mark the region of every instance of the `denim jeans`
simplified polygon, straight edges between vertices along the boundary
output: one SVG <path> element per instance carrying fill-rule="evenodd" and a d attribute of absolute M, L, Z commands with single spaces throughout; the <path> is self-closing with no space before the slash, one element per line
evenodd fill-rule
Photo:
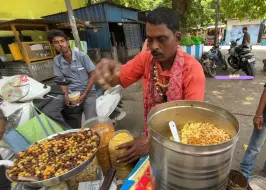
<path fill-rule="evenodd" d="M 252 174 L 253 169 L 256 162 L 256 158 L 265 143 L 266 139 L 266 121 L 264 120 L 263 124 L 262 131 L 260 131 L 256 128 L 253 129 L 253 132 L 249 142 L 249 144 L 242 161 L 240 164 L 240 169 L 243 174 L 248 178 L 250 178 Z M 264 164 L 264 168 L 266 169 L 266 161 Z M 264 119 L 266 119 L 266 116 L 264 111 Z"/>

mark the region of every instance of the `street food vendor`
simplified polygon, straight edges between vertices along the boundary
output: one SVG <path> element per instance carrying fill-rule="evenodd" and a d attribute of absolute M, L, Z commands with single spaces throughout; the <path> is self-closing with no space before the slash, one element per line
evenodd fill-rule
<path fill-rule="evenodd" d="M 103 59 L 98 64 L 96 68 L 96 75 L 98 82 L 105 88 L 121 84 L 125 89 L 142 78 L 144 97 L 144 108 L 145 126 L 144 128 L 146 135 L 136 137 L 133 141 L 130 142 L 117 147 L 117 149 L 125 148 L 128 150 L 118 158 L 117 162 L 131 163 L 143 156 L 149 153 L 149 147 L 147 135 L 147 116 L 149 111 L 155 106 L 168 101 L 183 100 L 197 100 L 204 101 L 205 79 L 203 69 L 199 62 L 189 55 L 183 52 L 179 45 L 181 39 L 181 35 L 179 31 L 179 24 L 178 17 L 173 9 L 161 7 L 150 12 L 147 17 L 146 30 L 148 51 L 143 51 L 134 57 L 135 58 L 123 65 L 115 60 Z"/>

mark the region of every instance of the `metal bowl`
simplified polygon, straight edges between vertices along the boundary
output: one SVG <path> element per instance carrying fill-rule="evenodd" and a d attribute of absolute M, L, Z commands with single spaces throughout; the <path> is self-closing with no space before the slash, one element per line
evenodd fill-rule
<path fill-rule="evenodd" d="M 49 187 L 60 184 L 62 182 L 66 181 L 77 174 L 83 171 L 92 161 L 94 159 L 99 146 L 99 143 L 97 146 L 97 149 L 93 155 L 84 162 L 78 166 L 67 172 L 59 176 L 40 181 L 32 182 L 28 182 L 14 181 L 8 177 L 7 172 L 6 174 L 7 178 L 11 181 L 28 186 L 33 187 Z M 51 138 L 60 134 L 65 134 L 79 131 L 81 129 L 73 129 L 69 130 L 52 135 L 43 139 L 37 142 L 40 142 L 47 139 L 51 139 Z M 99 137 L 100 138 L 99 134 L 98 133 L 94 133 Z M 88 129 L 83 129 L 86 130 L 90 130 Z"/>

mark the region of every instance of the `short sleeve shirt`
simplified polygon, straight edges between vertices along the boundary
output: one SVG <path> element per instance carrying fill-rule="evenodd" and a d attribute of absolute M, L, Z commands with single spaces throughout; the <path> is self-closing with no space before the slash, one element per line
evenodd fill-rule
<path fill-rule="evenodd" d="M 250 43 L 250 35 L 247 31 L 244 35 L 242 43 L 243 46 L 244 44 L 245 46 L 246 40 L 249 45 Z"/>
<path fill-rule="evenodd" d="M 71 80 L 72 82 L 68 87 L 70 90 L 75 91 L 85 91 L 87 87 L 89 78 L 89 73 L 94 70 L 95 70 L 95 66 L 91 60 L 88 55 L 83 52 L 79 51 L 72 51 L 72 60 L 70 65 L 65 59 L 62 54 L 57 55 L 54 59 L 54 75 L 58 77 L 65 77 Z M 95 91 L 95 86 L 93 86 L 91 90 L 91 91 Z"/>
<path fill-rule="evenodd" d="M 188 54 L 184 53 L 184 66 L 182 71 L 183 75 L 183 94 L 184 100 L 193 100 L 204 101 L 205 83 L 205 76 L 201 64 L 196 60 Z M 122 86 L 126 88 L 140 79 L 142 79 L 143 89 L 145 94 L 148 82 L 148 78 L 149 74 L 148 71 L 150 67 L 152 60 L 152 56 L 150 51 L 144 51 L 140 53 L 133 59 L 124 65 L 123 66 L 120 73 L 120 81 Z M 163 80 L 166 80 L 170 78 L 170 72 L 166 70 L 167 71 L 163 71 L 159 66 L 158 73 Z"/>

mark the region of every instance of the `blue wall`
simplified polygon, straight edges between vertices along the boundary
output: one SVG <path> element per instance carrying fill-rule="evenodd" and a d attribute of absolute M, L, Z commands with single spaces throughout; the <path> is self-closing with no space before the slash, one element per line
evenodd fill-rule
<path fill-rule="evenodd" d="M 87 7 L 82 8 L 75 10 L 74 9 L 74 13 L 75 17 L 80 19 L 81 20 L 89 21 L 94 22 L 105 22 L 106 20 L 104 8 L 104 4 L 96 4 L 98 5 Z"/>
<path fill-rule="evenodd" d="M 136 20 L 138 20 L 138 13 L 137 11 L 113 5 L 106 3 L 100 3 L 87 7 L 81 8 L 74 10 L 74 14 L 77 19 L 85 21 L 90 21 L 93 26 L 99 27 L 97 34 L 92 30 L 88 30 L 89 39 L 91 48 L 99 48 L 104 51 L 111 51 L 111 43 L 109 27 L 108 22 L 122 22 L 122 18 L 126 18 Z M 60 21 L 61 22 L 69 22 L 67 12 L 62 12 L 64 13 L 60 13 L 48 16 L 43 17 L 44 19 Z M 124 22 L 130 22 L 132 21 L 126 20 Z"/>
<path fill-rule="evenodd" d="M 240 25 L 238 26 L 234 26 L 233 28 L 229 29 L 226 30 L 226 39 L 225 37 L 226 44 L 229 44 L 230 41 L 235 40 L 240 37 L 243 36 L 242 29 L 244 26 Z M 253 45 L 257 44 L 259 32 L 259 29 L 260 25 L 259 24 L 257 25 L 245 25 L 248 29 L 248 33 L 250 34 L 251 40 L 251 44 Z M 240 44 L 242 43 L 242 39 L 237 43 Z M 241 34 L 238 34 L 240 30 Z"/>
<path fill-rule="evenodd" d="M 98 32 L 95 33 L 93 30 L 88 30 L 88 34 L 91 47 L 92 48 L 99 48 L 104 51 L 111 51 L 111 43 L 110 36 L 109 27 L 107 22 L 103 22 L 105 23 L 91 23 L 95 26 L 98 27 Z"/>
<path fill-rule="evenodd" d="M 105 4 L 105 8 L 106 16 L 108 22 L 122 22 L 122 18 L 127 18 L 135 20 L 138 20 L 138 12 L 136 11 L 131 10 L 119 7 L 113 6 L 114 5 Z"/>

